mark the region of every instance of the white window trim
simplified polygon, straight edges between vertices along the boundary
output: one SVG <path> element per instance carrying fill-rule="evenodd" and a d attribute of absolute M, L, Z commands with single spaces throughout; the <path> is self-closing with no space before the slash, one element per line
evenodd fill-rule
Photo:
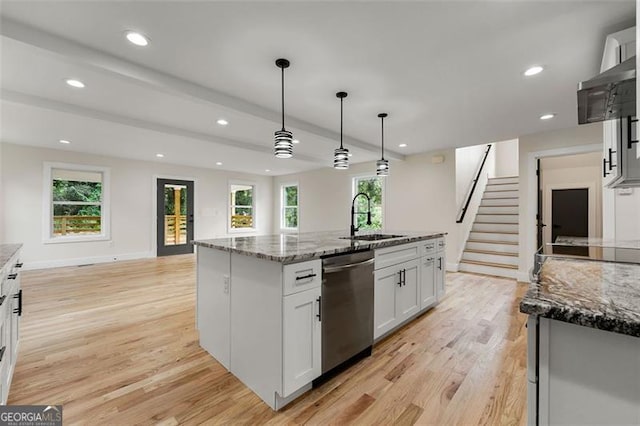
<path fill-rule="evenodd" d="M 226 203 L 227 207 L 227 229 L 228 233 L 251 233 L 256 232 L 258 228 L 257 223 L 256 206 L 256 202 L 257 186 L 256 182 L 239 180 L 228 180 L 227 201 Z M 248 185 L 253 187 L 252 201 L 253 223 L 253 227 L 249 228 L 231 228 L 231 208 L 230 197 L 231 189 L 232 185 Z"/>
<path fill-rule="evenodd" d="M 43 224 L 42 228 L 44 244 L 50 244 L 80 242 L 107 241 L 111 239 L 110 228 L 110 169 L 105 167 L 67 163 L 43 162 Z M 101 234 L 75 236 L 65 236 L 53 237 L 52 232 L 53 223 L 52 220 L 53 207 L 52 192 L 52 169 L 61 169 L 102 173 L 102 191 L 101 214 Z"/>
<path fill-rule="evenodd" d="M 280 189 L 280 230 L 286 232 L 295 232 L 299 230 L 300 222 L 300 190 L 298 182 L 289 182 L 281 184 Z M 285 207 L 284 203 L 285 201 L 284 192 L 284 188 L 293 186 L 297 187 L 298 191 L 297 200 L 297 227 L 285 227 Z M 288 207 L 293 207 L 292 205 Z"/>
<path fill-rule="evenodd" d="M 383 232 L 385 231 L 385 226 L 387 214 L 386 209 L 386 189 L 387 181 L 390 177 L 380 177 L 373 173 L 362 173 L 360 174 L 355 174 L 351 175 L 351 185 L 352 189 L 351 193 L 351 197 L 349 201 L 349 205 L 350 207 L 354 197 L 356 194 L 356 179 L 371 178 L 381 178 L 382 182 L 382 203 L 381 207 L 382 211 L 382 221 L 380 231 Z"/>

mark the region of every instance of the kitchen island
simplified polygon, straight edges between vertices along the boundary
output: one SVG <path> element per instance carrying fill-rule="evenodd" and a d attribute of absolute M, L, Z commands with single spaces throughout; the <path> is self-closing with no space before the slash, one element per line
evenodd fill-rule
<path fill-rule="evenodd" d="M 372 293 L 368 303 L 369 316 L 362 313 L 367 307 L 360 303 L 349 308 L 359 314 L 358 318 L 372 318 L 367 331 L 370 337 L 369 352 L 374 340 L 379 340 L 435 305 L 445 294 L 445 232 L 399 232 L 382 236 L 371 235 L 349 238 L 347 232 L 325 232 L 245 237 L 236 237 L 195 241 L 197 249 L 197 288 L 196 321 L 201 346 L 272 408 L 278 410 L 311 388 L 314 381 L 322 375 L 323 341 L 334 318 L 327 318 L 326 287 L 328 274 L 345 267 L 330 263 L 345 256 L 364 256 L 356 264 L 368 265 L 369 269 L 347 271 L 337 276 L 344 280 L 370 280 Z M 342 342 L 348 339 L 349 331 L 346 324 Z"/>
<path fill-rule="evenodd" d="M 520 304 L 521 312 L 528 314 L 528 413 L 530 425 L 563 424 L 640 424 L 640 264 L 588 260 L 571 258 L 549 257 L 544 260 L 537 277 Z"/>

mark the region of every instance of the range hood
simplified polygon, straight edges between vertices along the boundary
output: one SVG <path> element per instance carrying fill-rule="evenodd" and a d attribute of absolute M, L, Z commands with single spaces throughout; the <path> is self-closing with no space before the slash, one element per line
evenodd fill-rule
<path fill-rule="evenodd" d="M 578 124 L 585 124 L 636 115 L 636 58 L 632 57 L 586 81 L 579 83 L 577 95 L 578 99 Z"/>

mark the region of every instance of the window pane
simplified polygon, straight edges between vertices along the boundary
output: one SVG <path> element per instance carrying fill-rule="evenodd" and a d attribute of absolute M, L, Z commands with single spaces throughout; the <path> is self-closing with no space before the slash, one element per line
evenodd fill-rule
<path fill-rule="evenodd" d="M 53 226 L 53 236 L 74 235 L 89 235 L 101 233 L 101 207 L 94 205 L 74 205 L 59 204 L 54 205 Z"/>
<path fill-rule="evenodd" d="M 231 185 L 231 205 L 252 206 L 253 204 L 253 186 L 247 185 Z"/>
<path fill-rule="evenodd" d="M 287 228 L 297 228 L 298 224 L 298 211 L 297 207 L 285 207 L 284 212 L 284 226 Z"/>
<path fill-rule="evenodd" d="M 356 222 L 358 227 L 362 229 L 382 229 L 382 178 L 374 177 L 369 178 L 356 178 L 356 189 L 357 193 L 363 192 L 371 198 L 372 226 L 367 225 L 367 215 L 365 214 L 357 215 Z M 359 196 L 356 202 L 356 211 L 362 212 L 366 212 L 368 208 L 368 202 L 366 198 L 362 196 Z"/>
<path fill-rule="evenodd" d="M 253 216 L 251 207 L 237 207 L 233 206 L 231 209 L 231 228 L 253 228 Z"/>
<path fill-rule="evenodd" d="M 231 222 L 231 228 L 254 228 L 253 217 L 253 199 L 254 185 L 247 185 L 235 184 L 230 187 Z"/>
<path fill-rule="evenodd" d="M 296 186 L 287 186 L 289 187 L 285 187 L 285 206 L 297 206 L 298 204 L 298 187 Z"/>
<path fill-rule="evenodd" d="M 102 186 L 101 182 L 89 182 L 54 179 L 52 187 L 53 193 L 53 201 L 68 201 L 91 202 L 101 202 Z"/>

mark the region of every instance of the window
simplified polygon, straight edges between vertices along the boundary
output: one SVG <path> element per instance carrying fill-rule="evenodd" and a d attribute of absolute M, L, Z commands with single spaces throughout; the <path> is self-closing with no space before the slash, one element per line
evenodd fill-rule
<path fill-rule="evenodd" d="M 384 178 L 373 176 L 361 176 L 353 178 L 353 190 L 352 197 L 361 192 L 368 195 L 371 200 L 372 222 L 371 226 L 367 225 L 367 214 L 356 214 L 355 222 L 357 227 L 361 230 L 380 230 L 383 226 L 383 207 L 384 185 Z M 356 201 L 355 208 L 357 212 L 366 212 L 368 207 L 367 197 L 361 196 Z"/>
<path fill-rule="evenodd" d="M 96 167 L 78 165 L 45 163 L 45 174 L 47 193 L 45 204 L 46 233 L 44 236 L 45 242 L 58 242 L 103 240 L 109 238 L 108 222 L 108 169 Z"/>
<path fill-rule="evenodd" d="M 245 184 L 230 184 L 230 229 L 255 229 L 255 205 L 254 201 L 255 189 L 255 185 Z"/>
<path fill-rule="evenodd" d="M 298 184 L 292 184 L 290 185 L 283 185 L 281 188 L 281 229 L 298 229 Z"/>

